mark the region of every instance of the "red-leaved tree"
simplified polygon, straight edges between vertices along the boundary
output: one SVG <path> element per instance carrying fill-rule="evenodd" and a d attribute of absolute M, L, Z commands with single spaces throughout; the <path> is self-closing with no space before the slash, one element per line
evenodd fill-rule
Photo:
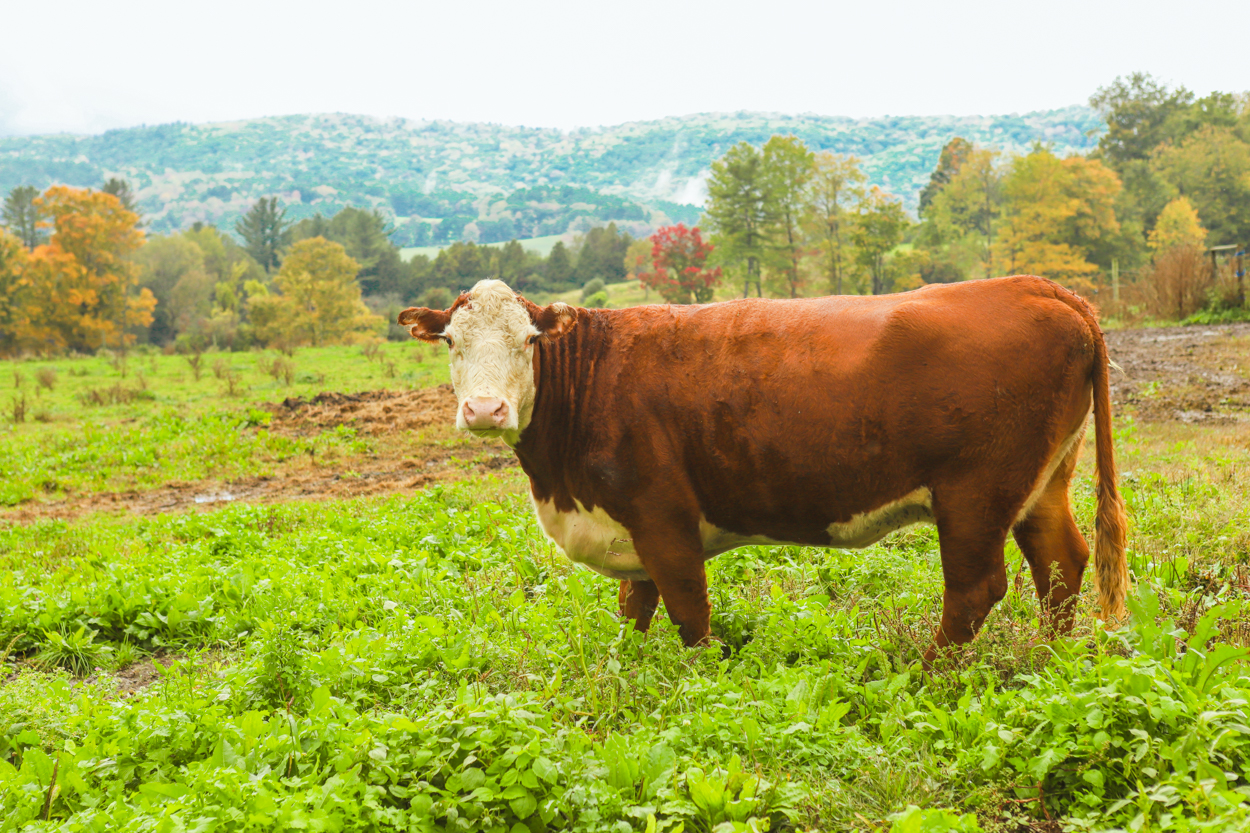
<path fill-rule="evenodd" d="M 714 286 L 721 280 L 721 269 L 717 267 L 709 269 L 705 265 L 713 246 L 703 240 L 698 227 L 688 228 L 680 224 L 660 228 L 649 239 L 652 244 L 652 271 L 639 273 L 639 279 L 643 285 L 654 289 L 669 303 L 706 303 L 712 300 Z"/>

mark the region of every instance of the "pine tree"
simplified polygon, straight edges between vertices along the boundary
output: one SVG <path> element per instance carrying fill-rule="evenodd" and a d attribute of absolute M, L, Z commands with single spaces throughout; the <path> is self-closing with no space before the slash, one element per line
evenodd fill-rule
<path fill-rule="evenodd" d="M 136 198 L 128 182 L 119 178 L 109 178 L 100 190 L 105 193 L 111 194 L 118 198 L 123 208 L 139 216 L 141 212 Z M 142 226 L 142 222 L 136 225 Z"/>
<path fill-rule="evenodd" d="M 573 276 L 573 266 L 566 247 L 562 241 L 557 241 L 548 255 L 545 272 L 549 287 L 554 290 L 566 289 Z"/>
<path fill-rule="evenodd" d="M 43 230 L 38 227 L 39 213 L 34 201 L 40 194 L 34 186 L 17 186 L 11 190 L 3 205 L 2 217 L 5 225 L 22 243 L 27 249 L 33 249 L 46 239 Z"/>
<path fill-rule="evenodd" d="M 245 241 L 245 248 L 262 267 L 271 272 L 276 269 L 281 259 L 282 249 L 290 242 L 290 230 L 285 218 L 285 208 L 281 207 L 276 196 L 261 199 L 236 223 L 235 230 Z"/>

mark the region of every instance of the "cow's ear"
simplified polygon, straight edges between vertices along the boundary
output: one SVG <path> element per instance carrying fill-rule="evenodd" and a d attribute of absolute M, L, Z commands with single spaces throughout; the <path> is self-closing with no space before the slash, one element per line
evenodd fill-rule
<path fill-rule="evenodd" d="M 561 337 L 571 330 L 577 323 L 577 316 L 573 308 L 562 302 L 556 302 L 544 307 L 538 307 L 531 304 L 530 314 L 535 326 L 539 331 L 543 340 L 553 340 Z"/>
<path fill-rule="evenodd" d="M 400 313 L 397 320 L 401 326 L 407 326 L 412 336 L 425 342 L 436 343 L 443 338 L 443 333 L 450 321 L 451 314 L 447 311 L 434 310 L 426 308 L 408 308 Z"/>

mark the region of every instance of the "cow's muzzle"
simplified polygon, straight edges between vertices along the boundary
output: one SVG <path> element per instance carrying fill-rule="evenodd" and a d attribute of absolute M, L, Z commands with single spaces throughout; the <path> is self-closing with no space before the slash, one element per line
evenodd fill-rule
<path fill-rule="evenodd" d="M 504 429 L 507 425 L 510 414 L 509 405 L 501 399 L 483 398 L 478 397 L 466 400 L 462 407 L 462 413 L 466 426 L 471 430 L 485 430 Z"/>

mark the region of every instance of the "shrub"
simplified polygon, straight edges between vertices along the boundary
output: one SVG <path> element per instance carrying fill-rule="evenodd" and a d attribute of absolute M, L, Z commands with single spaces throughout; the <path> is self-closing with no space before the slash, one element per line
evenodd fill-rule
<path fill-rule="evenodd" d="M 1212 282 L 1212 274 L 1201 247 L 1192 245 L 1175 246 L 1157 255 L 1153 264 L 1143 277 L 1139 286 L 1144 307 L 1147 314 L 1155 318 L 1181 320 L 1198 311 L 1205 305 Z"/>
<path fill-rule="evenodd" d="M 584 303 L 597 294 L 605 292 L 606 287 L 604 281 L 599 278 L 594 278 L 585 284 L 581 292 L 581 299 Z"/>

